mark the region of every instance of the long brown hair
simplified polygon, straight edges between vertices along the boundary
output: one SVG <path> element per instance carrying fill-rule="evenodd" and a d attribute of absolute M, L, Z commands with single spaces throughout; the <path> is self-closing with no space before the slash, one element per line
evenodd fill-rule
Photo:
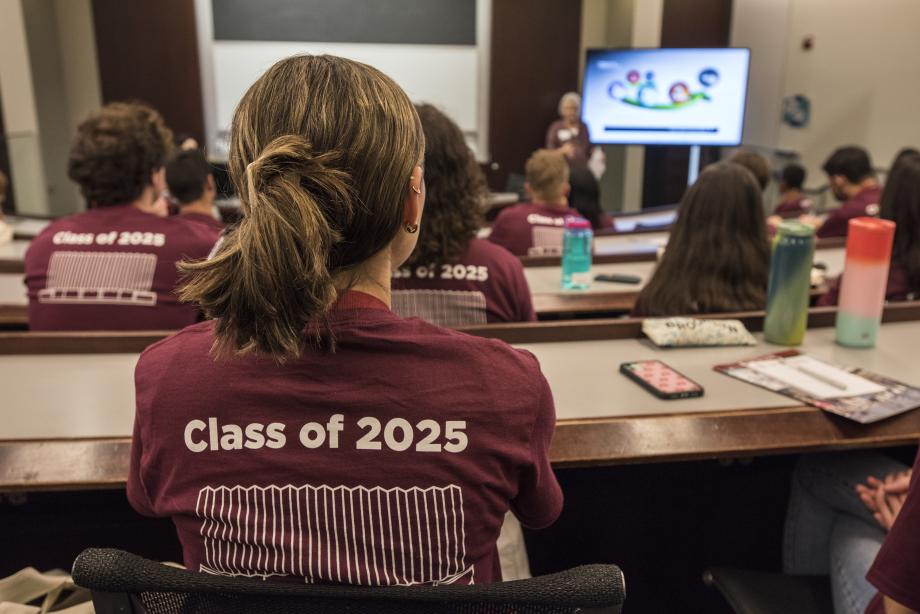
<path fill-rule="evenodd" d="M 188 277 L 181 291 L 181 299 L 199 303 L 206 315 L 216 319 L 216 354 L 260 352 L 281 359 L 300 355 L 307 323 L 321 321 L 338 296 L 333 281 L 337 274 L 350 271 L 388 245 L 401 227 L 404 202 L 411 174 L 423 155 L 424 139 L 418 117 L 408 97 L 389 77 L 367 65 L 334 56 L 293 56 L 277 63 L 250 87 L 236 109 L 231 129 L 229 170 L 244 216 L 210 260 L 180 265 Z"/>
<path fill-rule="evenodd" d="M 880 206 L 880 216 L 884 219 L 894 221 L 896 225 L 891 261 L 906 270 L 911 290 L 916 291 L 920 290 L 920 153 L 913 152 L 900 155 L 892 166 L 889 177 L 882 194 Z"/>
<path fill-rule="evenodd" d="M 765 308 L 770 255 L 759 187 L 751 173 L 736 163 L 722 162 L 707 167 L 684 195 L 663 257 L 654 274 L 637 299 L 634 314 L 645 316 L 663 316 L 743 310 L 759 310 Z"/>
<path fill-rule="evenodd" d="M 416 107 L 425 135 L 425 176 L 426 190 L 425 209 L 417 245 L 407 264 L 411 266 L 418 264 L 437 265 L 454 262 L 463 252 L 480 227 L 483 219 L 482 203 L 487 193 L 485 178 L 459 127 L 448 117 L 432 105 L 424 104 Z"/>

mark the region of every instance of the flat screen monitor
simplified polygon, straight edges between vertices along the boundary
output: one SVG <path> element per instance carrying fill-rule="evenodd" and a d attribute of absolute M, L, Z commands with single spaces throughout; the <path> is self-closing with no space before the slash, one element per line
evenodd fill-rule
<path fill-rule="evenodd" d="M 591 142 L 604 144 L 683 145 L 705 145 L 736 146 L 741 144 L 750 54 L 749 48 L 719 48 L 715 49 L 632 49 L 588 50 L 582 101 L 582 119 L 588 127 Z"/>

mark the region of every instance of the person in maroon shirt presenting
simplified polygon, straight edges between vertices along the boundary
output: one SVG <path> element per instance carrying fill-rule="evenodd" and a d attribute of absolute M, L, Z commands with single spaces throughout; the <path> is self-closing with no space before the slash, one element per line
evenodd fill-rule
<path fill-rule="evenodd" d="M 69 155 L 68 176 L 78 184 L 90 210 L 51 223 L 31 243 L 25 257 L 25 278 L 29 299 L 29 325 L 31 330 L 160 330 L 181 328 L 196 321 L 199 312 L 194 305 L 181 303 L 174 291 L 179 279 L 176 261 L 206 257 L 219 236 L 219 231 L 185 219 L 168 218 L 165 203 L 159 196 L 165 189 L 163 164 L 171 148 L 172 135 L 157 111 L 137 103 L 112 103 L 81 123 Z"/>
<path fill-rule="evenodd" d="M 216 184 L 209 164 L 201 150 L 195 149 L 184 149 L 171 158 L 165 168 L 165 175 L 170 194 L 179 208 L 179 215 L 188 220 L 202 223 L 219 232 L 224 229 L 224 225 L 215 215 Z"/>
<path fill-rule="evenodd" d="M 848 224 L 850 219 L 865 216 L 876 217 L 880 209 L 879 205 L 882 189 L 875 175 L 868 153 L 862 147 L 848 146 L 837 149 L 825 162 L 822 168 L 828 176 L 830 188 L 835 198 L 842 203 L 840 207 L 832 211 L 822 223 L 812 216 L 802 216 L 801 220 L 817 227 L 816 234 L 819 238 L 834 237 L 845 237 L 848 233 Z"/>
<path fill-rule="evenodd" d="M 417 109 L 425 135 L 426 208 L 416 248 L 405 265 L 395 271 L 393 279 L 393 310 L 403 316 L 417 316 L 442 326 L 476 325 L 491 322 L 512 322 L 536 320 L 529 289 L 520 260 L 503 248 L 475 236 L 482 223 L 482 204 L 487 192 L 484 177 L 458 126 L 432 105 L 420 105 Z"/>
<path fill-rule="evenodd" d="M 886 292 L 886 301 L 904 301 L 913 300 L 920 295 L 920 153 L 910 153 L 900 157 L 897 163 L 892 167 L 887 184 L 882 194 L 880 217 L 895 222 L 896 226 Z M 840 288 L 844 276 L 842 275 L 832 282 L 829 291 L 819 298 L 818 305 L 823 306 L 837 305 Z"/>
<path fill-rule="evenodd" d="M 526 181 L 525 187 L 531 198 L 531 202 L 518 204 L 502 210 L 492 224 L 489 240 L 518 256 L 535 255 L 561 255 L 565 218 L 579 215 L 577 211 L 568 205 L 569 183 L 569 168 L 563 155 L 556 151 L 542 149 L 531 155 L 525 165 Z"/>
<path fill-rule="evenodd" d="M 524 524 L 538 529 L 552 523 L 562 510 L 562 494 L 547 457 L 555 421 L 552 395 L 534 356 L 496 340 L 469 336 L 391 312 L 391 275 L 415 249 L 425 199 L 423 130 L 411 101 L 393 81 L 372 67 L 334 56 L 296 56 L 278 62 L 251 86 L 237 107 L 230 138 L 229 170 L 244 215 L 208 260 L 181 266 L 189 276 L 181 296 L 199 304 L 210 318 L 146 349 L 136 366 L 136 415 L 127 490 L 130 503 L 142 514 L 173 518 L 189 568 L 209 573 L 267 579 L 284 575 L 308 582 L 390 585 L 485 583 L 501 580 L 496 543 L 505 513 L 510 509 Z"/>

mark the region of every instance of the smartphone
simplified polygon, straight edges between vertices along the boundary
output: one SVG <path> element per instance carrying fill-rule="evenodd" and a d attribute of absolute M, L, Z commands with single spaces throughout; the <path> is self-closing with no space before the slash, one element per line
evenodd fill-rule
<path fill-rule="evenodd" d="M 594 281 L 626 284 L 636 285 L 641 283 L 642 279 L 640 277 L 633 275 L 609 274 L 599 274 L 594 277 Z"/>
<path fill-rule="evenodd" d="M 660 399 L 669 400 L 698 397 L 702 396 L 704 392 L 703 388 L 699 385 L 659 360 L 648 360 L 622 363 L 619 368 L 621 372 Z"/>

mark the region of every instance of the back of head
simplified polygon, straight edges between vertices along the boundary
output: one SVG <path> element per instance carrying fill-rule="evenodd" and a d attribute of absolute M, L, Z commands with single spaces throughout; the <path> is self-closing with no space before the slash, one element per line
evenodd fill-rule
<path fill-rule="evenodd" d="M 281 359 L 301 353 L 307 323 L 322 321 L 338 294 L 333 280 L 351 277 L 358 266 L 389 245 L 401 227 L 405 197 L 412 172 L 423 156 L 424 138 L 416 112 L 405 93 L 386 75 L 367 65 L 334 56 L 296 56 L 277 62 L 249 88 L 237 107 L 231 129 L 229 170 L 244 217 L 209 261 L 182 265 L 189 277 L 182 291 L 183 299 L 199 302 L 206 315 L 217 319 L 215 349 L 219 354 L 259 352 Z"/>
<path fill-rule="evenodd" d="M 842 176 L 851 184 L 857 184 L 874 175 L 870 158 L 866 150 L 857 146 L 847 146 L 836 149 L 824 163 L 822 168 L 829 177 Z"/>
<path fill-rule="evenodd" d="M 565 195 L 565 187 L 569 179 L 569 167 L 564 154 L 558 151 L 546 149 L 540 149 L 533 153 L 527 161 L 525 167 L 526 182 L 534 196 L 537 200 L 548 202 L 557 200 Z"/>
<path fill-rule="evenodd" d="M 637 301 L 635 312 L 640 315 L 665 316 L 684 314 L 763 309 L 765 305 L 770 256 L 762 205 L 761 191 L 750 172 L 735 163 L 721 162 L 707 167 L 684 195 L 663 257 L 654 274 Z"/>
<path fill-rule="evenodd" d="M 89 206 L 98 207 L 126 204 L 136 201 L 151 182 L 153 173 L 162 167 L 172 148 L 172 134 L 158 113 L 143 103 L 109 103 L 81 123 L 71 147 L 68 165 L 68 176 L 78 185 Z"/>
<path fill-rule="evenodd" d="M 488 192 L 482 172 L 459 127 L 447 116 L 432 105 L 424 104 L 416 107 L 425 136 L 425 179 L 427 192 L 419 239 L 408 264 L 440 264 L 452 262 L 461 254 L 481 226 L 482 218 L 482 202 Z"/>
<path fill-rule="evenodd" d="M 766 160 L 760 155 L 755 152 L 748 150 L 739 150 L 732 155 L 729 159 L 730 162 L 740 165 L 752 173 L 755 179 L 760 187 L 761 191 L 765 190 L 770 180 L 771 174 L 771 170 Z"/>
<path fill-rule="evenodd" d="M 204 155 L 199 149 L 190 149 L 181 151 L 171 158 L 166 165 L 166 181 L 171 195 L 182 205 L 194 202 L 202 198 L 206 187 L 208 178 L 211 174 L 211 168 Z"/>
<path fill-rule="evenodd" d="M 905 154 L 898 164 L 893 168 L 883 192 L 880 205 L 880 217 L 896 222 L 895 236 L 892 254 L 893 262 L 906 269 L 912 290 L 920 291 L 920 153 Z"/>
<path fill-rule="evenodd" d="M 787 165 L 782 169 L 781 176 L 781 180 L 786 189 L 802 190 L 806 175 L 806 171 L 804 167 L 798 164 L 793 163 Z"/>
<path fill-rule="evenodd" d="M 909 147 L 905 147 L 898 152 L 892 162 L 889 172 L 889 177 L 893 174 L 904 161 L 920 154 L 920 151 L 914 148 Z"/>

